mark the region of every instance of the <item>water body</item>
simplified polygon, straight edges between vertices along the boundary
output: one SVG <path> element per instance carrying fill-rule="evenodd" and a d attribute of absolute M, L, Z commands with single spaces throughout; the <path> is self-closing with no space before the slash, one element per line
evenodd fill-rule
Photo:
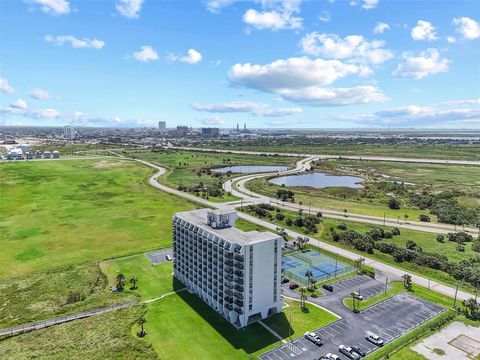
<path fill-rule="evenodd" d="M 216 169 L 212 169 L 212 172 L 222 173 L 226 173 L 229 171 L 233 173 L 254 173 L 267 172 L 284 171 L 288 169 L 288 167 L 284 166 L 228 166 L 230 167 L 225 167 Z"/>
<path fill-rule="evenodd" d="M 329 187 L 336 187 L 361 188 L 365 187 L 361 183 L 364 179 L 359 177 L 330 175 L 323 173 L 316 172 L 316 173 L 297 175 L 279 177 L 270 180 L 270 182 L 279 185 L 291 186 L 308 187 L 321 189 Z"/>

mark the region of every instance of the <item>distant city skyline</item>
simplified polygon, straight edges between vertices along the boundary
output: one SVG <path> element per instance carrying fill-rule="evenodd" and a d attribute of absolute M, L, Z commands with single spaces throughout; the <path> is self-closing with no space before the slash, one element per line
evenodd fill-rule
<path fill-rule="evenodd" d="M 246 123 L 248 128 L 345 129 L 419 128 L 434 129 L 480 129 L 480 3 L 473 1 L 410 1 L 364 0 L 342 1 L 263 0 L 247 1 L 225 0 L 184 1 L 124 0 L 112 1 L 27 0 L 0 2 L 0 125 L 98 127 L 159 127 L 159 122 L 166 121 L 168 127 L 178 126 L 236 128 Z"/>

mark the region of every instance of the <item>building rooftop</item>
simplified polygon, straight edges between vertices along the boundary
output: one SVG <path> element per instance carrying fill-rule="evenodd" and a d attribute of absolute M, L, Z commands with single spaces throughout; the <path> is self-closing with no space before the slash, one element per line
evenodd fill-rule
<path fill-rule="evenodd" d="M 213 228 L 207 223 L 208 212 L 223 213 L 231 213 L 235 211 L 227 211 L 204 209 L 176 213 L 174 216 L 193 224 L 204 230 L 217 236 L 225 240 L 242 246 L 276 239 L 280 238 L 280 236 L 271 232 L 263 232 L 253 231 L 245 232 L 235 227 Z"/>

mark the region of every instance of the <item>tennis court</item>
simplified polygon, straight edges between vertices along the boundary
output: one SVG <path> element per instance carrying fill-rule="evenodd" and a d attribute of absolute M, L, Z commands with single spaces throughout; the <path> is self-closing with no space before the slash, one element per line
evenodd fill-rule
<path fill-rule="evenodd" d="M 355 266 L 347 264 L 339 260 L 313 250 L 305 250 L 300 252 L 292 253 L 283 257 L 283 275 L 287 278 L 296 282 L 304 286 L 308 284 L 307 272 L 312 273 L 311 278 L 318 282 L 322 282 L 342 275 L 348 273 L 355 271 Z"/>

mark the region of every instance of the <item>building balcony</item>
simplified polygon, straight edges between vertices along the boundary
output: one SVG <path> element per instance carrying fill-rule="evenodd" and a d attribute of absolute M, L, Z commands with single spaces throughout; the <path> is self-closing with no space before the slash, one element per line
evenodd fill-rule
<path fill-rule="evenodd" d="M 244 256 L 242 255 L 236 254 L 235 256 L 235 260 L 237 261 L 244 262 Z"/>
<path fill-rule="evenodd" d="M 244 304 L 244 302 L 240 300 L 235 300 L 234 303 L 238 306 L 242 308 Z"/>
<path fill-rule="evenodd" d="M 235 291 L 236 290 L 243 293 L 244 289 L 244 287 L 240 285 L 235 285 L 234 289 L 235 287 Z"/>

